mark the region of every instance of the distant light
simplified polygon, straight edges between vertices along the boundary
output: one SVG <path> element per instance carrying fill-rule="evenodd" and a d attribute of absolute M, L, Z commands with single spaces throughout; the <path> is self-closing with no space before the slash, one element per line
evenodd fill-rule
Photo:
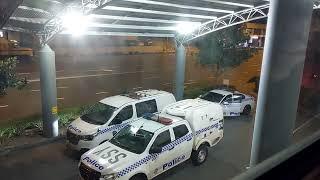
<path fill-rule="evenodd" d="M 250 37 L 253 39 L 259 39 L 259 36 L 258 35 L 254 35 Z"/>
<path fill-rule="evenodd" d="M 196 30 L 201 24 L 200 22 L 181 22 L 183 23 L 179 23 L 175 28 L 176 31 L 180 34 L 185 35 L 190 34 Z"/>
<path fill-rule="evenodd" d="M 86 30 L 87 32 L 88 25 L 90 21 L 90 17 L 83 14 L 81 12 L 71 11 L 61 17 L 62 21 L 62 25 L 66 30 L 66 31 L 74 36 L 79 36 L 85 34 Z"/>
<path fill-rule="evenodd" d="M 3 31 L 0 31 L 0 37 L 4 37 L 4 35 Z"/>

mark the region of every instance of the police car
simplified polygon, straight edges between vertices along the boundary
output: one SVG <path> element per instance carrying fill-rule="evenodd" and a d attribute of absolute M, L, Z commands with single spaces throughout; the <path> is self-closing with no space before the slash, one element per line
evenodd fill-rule
<path fill-rule="evenodd" d="M 69 125 L 67 131 L 67 147 L 74 150 L 84 152 L 110 139 L 121 129 L 146 113 L 154 113 L 159 112 L 167 105 L 176 102 L 174 95 L 166 91 L 152 90 L 141 90 L 133 93 L 113 96 L 103 99 L 88 113 L 78 118 Z"/>
<path fill-rule="evenodd" d="M 255 104 L 254 97 L 235 91 L 233 92 L 226 90 L 222 90 L 218 89 L 216 90 L 212 90 L 200 96 L 199 98 L 209 101 L 221 104 L 223 108 L 224 116 L 240 116 L 241 114 L 248 115 L 249 115 L 254 107 Z"/>
<path fill-rule="evenodd" d="M 223 138 L 223 113 L 222 108 L 219 104 L 199 99 L 190 99 L 177 102 L 167 106 L 160 114 L 154 114 L 148 117 L 144 117 L 128 125 L 117 133 L 111 140 L 100 145 L 90 150 L 81 156 L 79 166 L 80 178 L 87 180 L 91 179 L 108 180 L 112 180 L 116 179 L 123 180 L 142 180 L 151 179 L 191 158 L 193 165 L 200 165 L 206 161 L 208 154 L 208 148 L 217 144 Z"/>

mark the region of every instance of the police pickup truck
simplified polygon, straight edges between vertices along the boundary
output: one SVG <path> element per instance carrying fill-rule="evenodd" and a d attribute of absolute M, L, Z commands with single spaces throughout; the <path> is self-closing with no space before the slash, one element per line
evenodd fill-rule
<path fill-rule="evenodd" d="M 133 93 L 113 96 L 103 99 L 86 114 L 83 115 L 74 121 L 68 126 L 67 133 L 67 147 L 74 150 L 84 152 L 110 139 L 121 129 L 146 113 L 155 113 L 159 112 L 167 105 L 176 102 L 173 94 L 164 91 L 154 90 L 141 90 Z"/>
<path fill-rule="evenodd" d="M 219 104 L 199 99 L 187 99 L 169 105 L 159 114 L 154 114 L 148 117 L 145 116 L 127 126 L 118 132 L 111 140 L 100 145 L 90 150 L 81 156 L 79 166 L 80 178 L 87 180 L 112 180 L 116 179 L 125 180 L 144 180 L 151 179 L 164 172 L 185 161 L 191 157 L 193 165 L 199 165 L 205 162 L 208 155 L 208 148 L 217 144 L 223 138 L 223 113 L 222 108 Z"/>

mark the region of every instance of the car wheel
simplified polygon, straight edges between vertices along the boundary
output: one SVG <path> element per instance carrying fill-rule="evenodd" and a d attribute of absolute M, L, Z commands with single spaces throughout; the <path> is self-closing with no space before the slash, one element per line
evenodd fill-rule
<path fill-rule="evenodd" d="M 208 150 L 206 145 L 204 144 L 202 144 L 197 150 L 192 152 L 191 157 L 192 163 L 196 166 L 200 165 L 206 161 L 208 154 Z"/>
<path fill-rule="evenodd" d="M 136 174 L 138 175 L 135 175 L 128 180 L 147 180 L 146 176 L 141 174 Z"/>
<path fill-rule="evenodd" d="M 250 105 L 246 105 L 244 108 L 243 113 L 241 114 L 246 115 L 250 115 L 251 111 L 251 106 Z"/>

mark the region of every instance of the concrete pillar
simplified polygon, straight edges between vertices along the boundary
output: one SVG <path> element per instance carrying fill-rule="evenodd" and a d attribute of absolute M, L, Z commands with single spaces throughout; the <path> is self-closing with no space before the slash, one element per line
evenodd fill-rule
<path fill-rule="evenodd" d="M 185 71 L 186 57 L 186 52 L 185 48 L 182 43 L 177 43 L 176 52 L 176 72 L 175 87 L 175 91 L 176 101 L 181 100 L 183 99 L 184 89 Z"/>
<path fill-rule="evenodd" d="M 250 165 L 253 166 L 268 158 L 278 152 L 288 147 L 292 141 L 292 135 L 295 122 L 301 82 L 305 58 L 305 54 L 306 50 L 311 20 L 313 3 L 312 0 L 271 0 L 270 4 L 264 53 L 262 65 L 257 106 L 254 129 Z"/>
<path fill-rule="evenodd" d="M 55 53 L 48 45 L 44 45 L 39 51 L 40 61 L 40 76 L 41 90 L 42 110 L 43 130 L 44 136 L 49 138 L 58 136 L 58 122 L 59 118 L 57 114 L 58 109 L 57 108 L 57 94 L 56 81 L 55 58 Z"/>

